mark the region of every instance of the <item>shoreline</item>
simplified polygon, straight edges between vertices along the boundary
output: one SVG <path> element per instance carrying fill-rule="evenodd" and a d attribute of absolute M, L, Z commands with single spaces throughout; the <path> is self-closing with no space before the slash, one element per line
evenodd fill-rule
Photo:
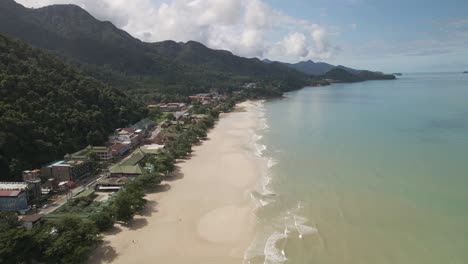
<path fill-rule="evenodd" d="M 217 124 L 208 134 L 208 139 L 199 146 L 195 146 L 192 157 L 188 160 L 178 161 L 176 174 L 163 182 L 158 190 L 145 196 L 148 202 L 142 215 L 138 215 L 128 226 L 117 225 L 109 232 L 104 233 L 104 240 L 91 257 L 88 263 L 242 263 L 246 251 L 252 242 L 256 223 L 255 208 L 251 195 L 261 179 L 262 163 L 252 150 L 253 132 L 257 130 L 259 116 L 256 101 L 247 101 L 237 105 L 238 110 L 222 115 Z"/>

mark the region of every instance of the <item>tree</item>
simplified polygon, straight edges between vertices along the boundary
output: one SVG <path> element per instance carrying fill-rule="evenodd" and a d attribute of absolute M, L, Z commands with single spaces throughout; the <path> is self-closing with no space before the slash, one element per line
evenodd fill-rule
<path fill-rule="evenodd" d="M 0 181 L 19 180 L 22 170 L 38 167 L 55 159 L 60 158 L 66 153 L 72 153 L 90 144 L 101 144 L 105 139 L 104 135 L 113 131 L 117 128 L 139 120 L 146 114 L 146 110 L 139 103 L 120 92 L 83 74 L 49 54 L 31 47 L 25 44 L 0 35 Z"/>
<path fill-rule="evenodd" d="M 114 216 L 117 221 L 121 221 L 125 223 L 129 223 L 133 218 L 136 213 L 143 209 L 146 202 L 144 198 L 145 195 L 139 182 L 131 182 L 126 185 L 124 189 L 118 192 L 114 201 L 112 205 L 113 211 Z"/>
<path fill-rule="evenodd" d="M 18 227 L 20 224 L 17 217 L 16 213 L 12 212 L 0 212 L 0 232 L 4 231 L 9 229 Z"/>
<path fill-rule="evenodd" d="M 12 264 L 21 263 L 25 263 L 30 257 L 33 250 L 32 236 L 30 232 L 25 230 L 21 228 L 10 228 L 0 232 L 0 263 Z"/>
<path fill-rule="evenodd" d="M 175 167 L 175 160 L 174 158 L 169 152 L 165 151 L 161 151 L 156 155 L 155 156 L 155 160 L 154 162 L 155 166 L 155 170 L 160 173 L 164 173 L 165 174 L 174 171 Z"/>
<path fill-rule="evenodd" d="M 57 220 L 49 222 L 42 228 L 37 231 L 34 236 L 36 246 L 40 251 L 39 259 L 37 260 L 47 263 L 81 263 L 86 260 L 92 250 L 102 239 L 97 228 L 93 222 L 89 220 L 83 220 L 77 217 L 70 216 L 66 216 Z"/>
<path fill-rule="evenodd" d="M 16 214 L 9 212 L 0 212 L 0 263 L 4 263 L 9 264 L 23 263 L 27 262 L 31 255 L 33 248 L 32 237 L 31 233 L 21 228 L 18 228 L 20 225 Z"/>
<path fill-rule="evenodd" d="M 114 225 L 114 221 L 112 213 L 108 210 L 104 210 L 100 212 L 93 214 L 90 218 L 94 223 L 98 229 L 98 230 L 102 232 L 111 229 Z"/>
<path fill-rule="evenodd" d="M 86 137 L 87 143 L 91 145 L 98 145 L 102 144 L 105 140 L 105 139 L 103 135 L 100 131 L 94 130 L 96 131 L 92 131 L 88 132 L 87 136 Z"/>

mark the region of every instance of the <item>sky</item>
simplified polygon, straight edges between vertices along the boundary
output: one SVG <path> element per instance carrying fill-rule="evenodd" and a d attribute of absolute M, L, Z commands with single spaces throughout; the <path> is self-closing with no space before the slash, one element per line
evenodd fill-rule
<path fill-rule="evenodd" d="M 429 0 L 260 0 L 15 0 L 25 6 L 36 8 L 52 4 L 75 4 L 81 6 L 98 19 L 110 21 L 135 37 L 148 42 L 167 40 L 184 41 L 195 40 L 215 49 L 225 49 L 243 57 L 255 57 L 292 63 L 305 60 L 322 61 L 362 69 L 380 70 L 386 72 L 463 71 L 468 69 L 468 0 L 433 1 Z"/>

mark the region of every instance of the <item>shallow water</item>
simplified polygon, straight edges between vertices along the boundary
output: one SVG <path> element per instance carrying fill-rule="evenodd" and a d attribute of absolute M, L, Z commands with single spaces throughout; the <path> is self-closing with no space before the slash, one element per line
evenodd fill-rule
<path fill-rule="evenodd" d="M 246 263 L 292 263 L 369 264 L 386 263 L 413 264 L 468 263 L 468 74 L 408 74 L 395 81 L 374 81 L 352 84 L 339 84 L 327 87 L 307 88 L 288 94 L 286 99 L 267 101 L 262 108 L 266 123 L 257 133 L 262 136 L 257 138 L 258 151 L 267 164 L 263 180 L 252 196 L 259 202 L 257 238 L 246 253 Z"/>

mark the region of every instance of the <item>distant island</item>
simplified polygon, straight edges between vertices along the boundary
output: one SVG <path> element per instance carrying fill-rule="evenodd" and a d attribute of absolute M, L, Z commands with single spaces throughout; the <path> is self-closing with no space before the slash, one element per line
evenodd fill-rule
<path fill-rule="evenodd" d="M 467 74 L 468 74 L 468 71 L 465 71 L 462 73 Z"/>
<path fill-rule="evenodd" d="M 400 73 L 393 73 L 393 75 L 398 76 L 402 76 L 404 74 Z"/>

